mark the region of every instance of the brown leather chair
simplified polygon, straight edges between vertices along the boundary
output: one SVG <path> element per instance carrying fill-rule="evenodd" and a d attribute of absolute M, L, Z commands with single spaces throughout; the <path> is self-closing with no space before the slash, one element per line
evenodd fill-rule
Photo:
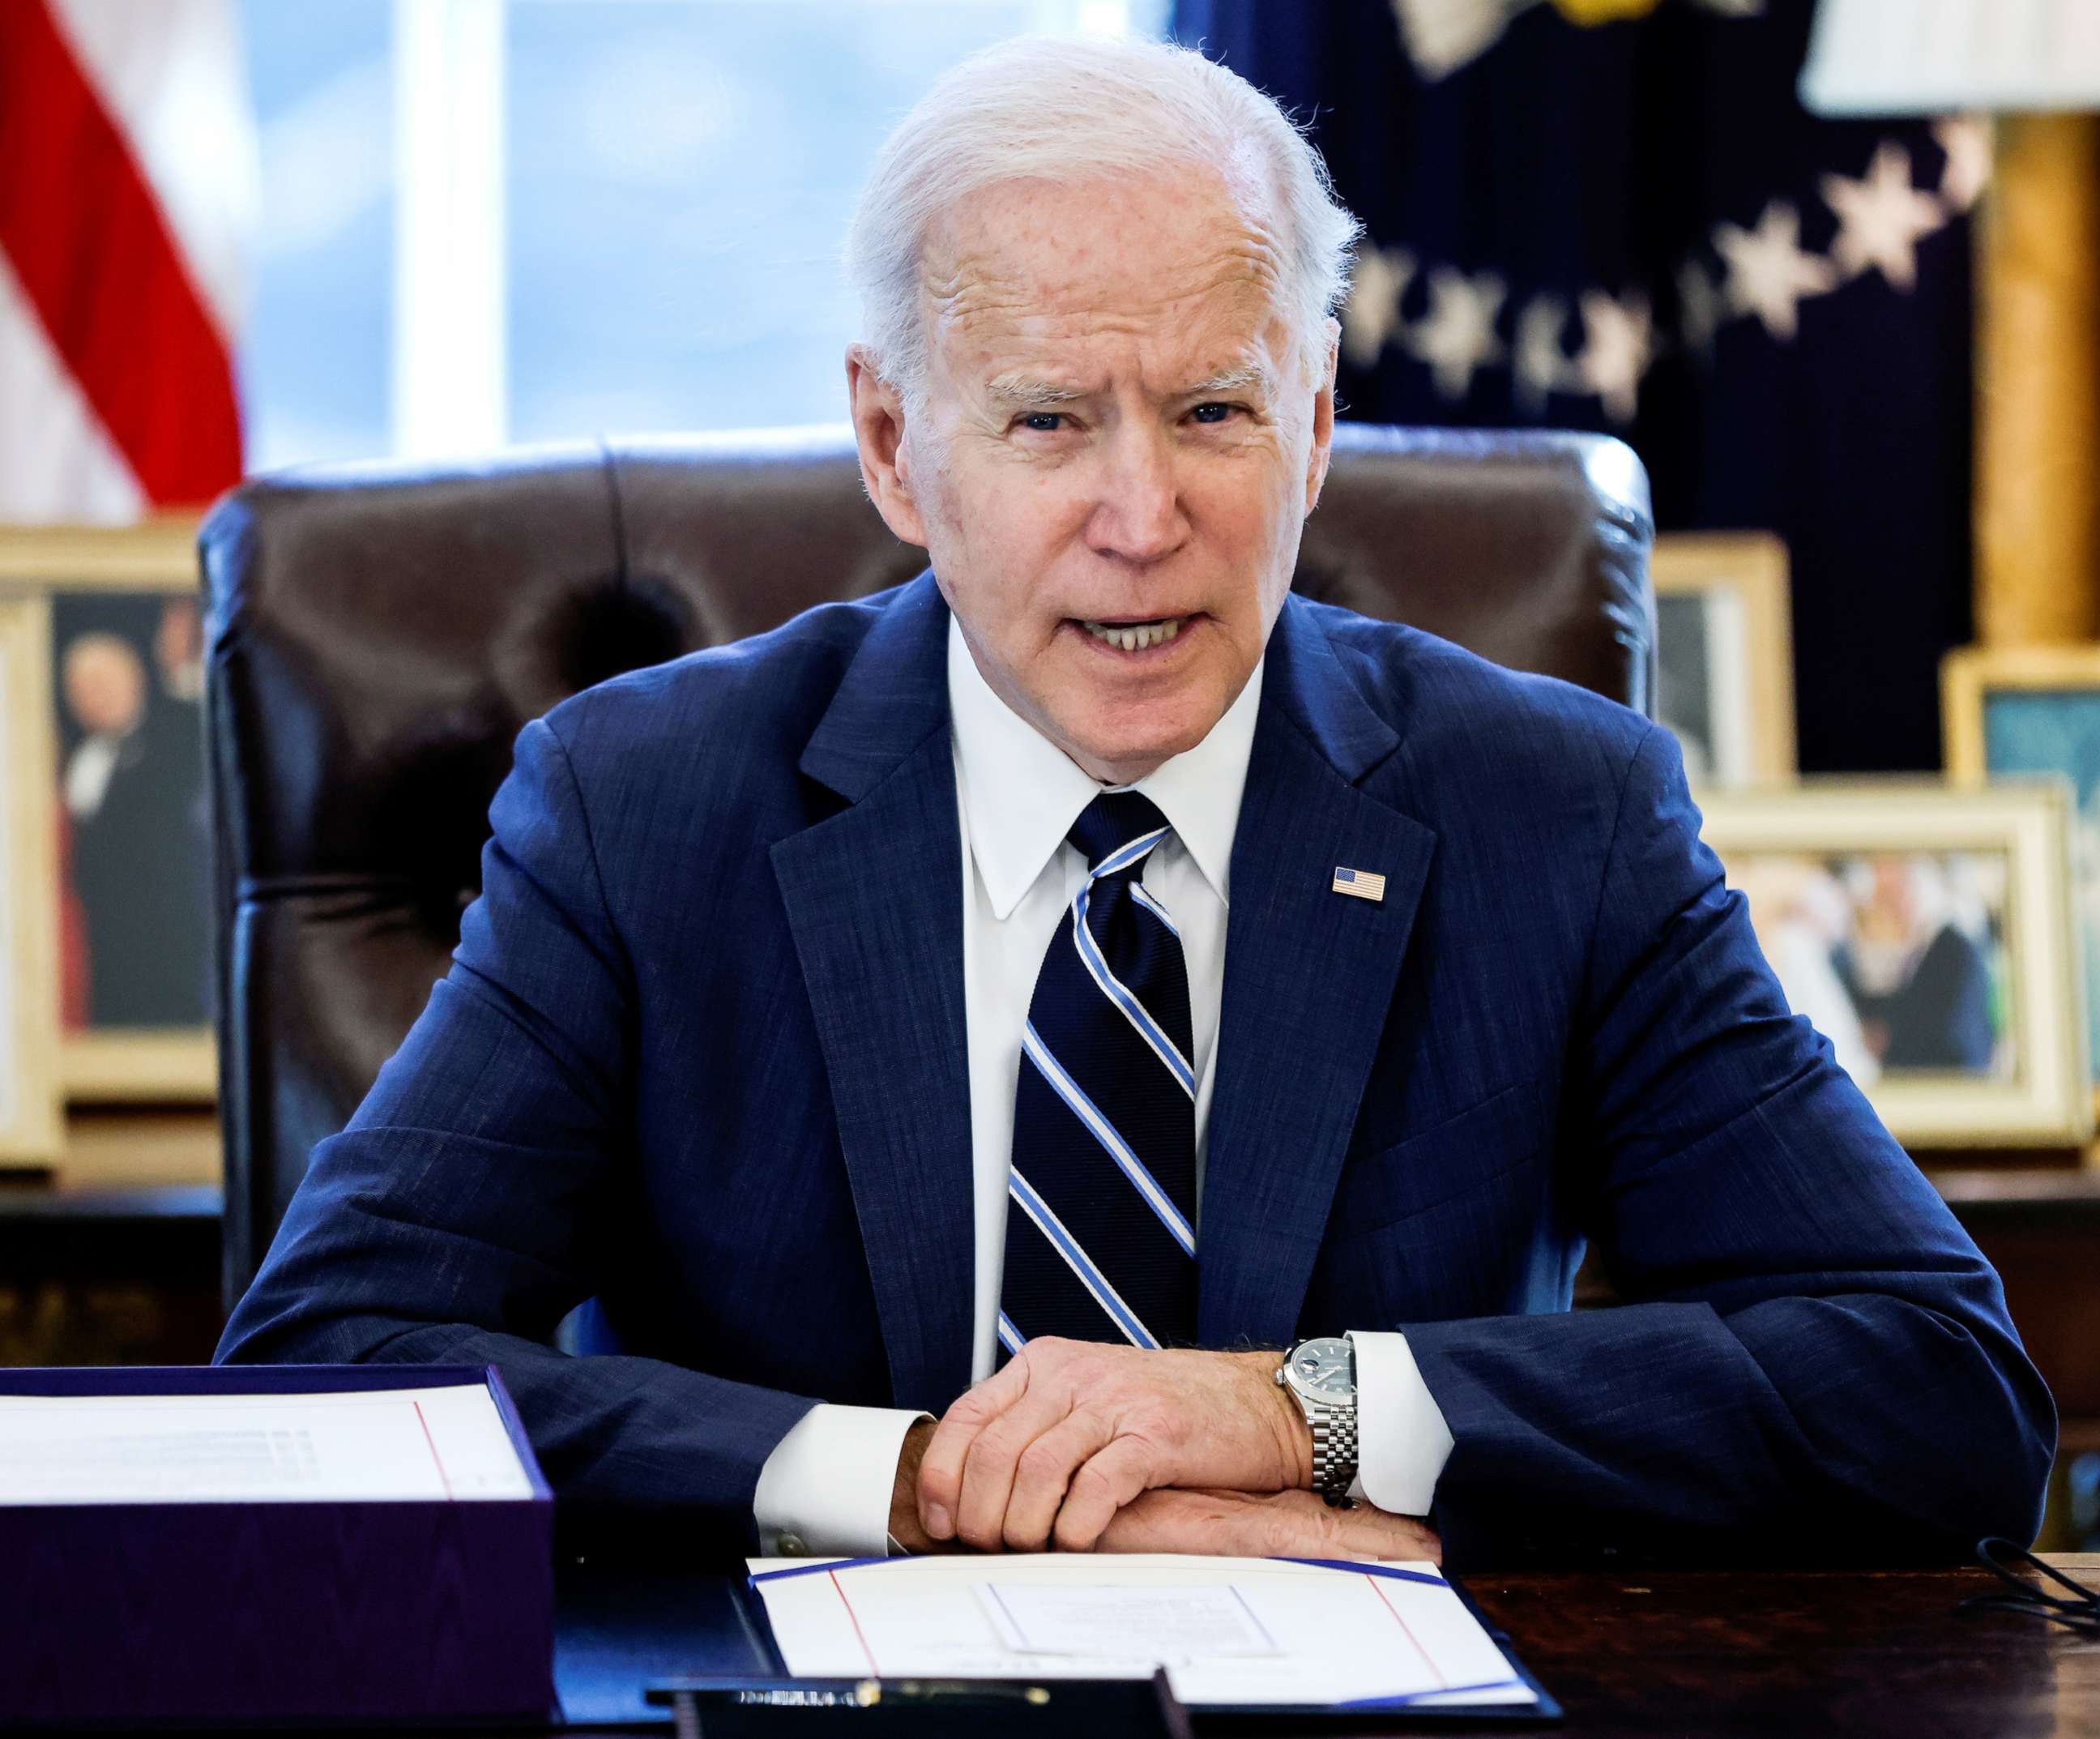
<path fill-rule="evenodd" d="M 224 1280 L 229 1306 L 252 1278 L 316 1142 L 342 1128 L 443 972 L 478 880 L 488 807 L 522 725 L 574 691 L 616 673 L 770 628 L 819 602 L 860 597 L 919 572 L 924 554 L 893 538 L 863 497 L 849 433 L 840 429 L 537 449 L 446 467 L 327 466 L 248 482 L 218 504 L 200 534 L 208 615 L 208 716 L 216 868 L 222 1101 L 226 1159 Z M 1652 534 L 1645 475 L 1630 449 L 1609 438 L 1555 434 L 1471 435 L 1343 425 L 1322 505 L 1306 526 L 1296 585 L 1308 595 L 1423 627 L 1508 665 L 1560 676 L 1644 711 L 1652 692 L 1653 614 L 1646 564 Z"/>

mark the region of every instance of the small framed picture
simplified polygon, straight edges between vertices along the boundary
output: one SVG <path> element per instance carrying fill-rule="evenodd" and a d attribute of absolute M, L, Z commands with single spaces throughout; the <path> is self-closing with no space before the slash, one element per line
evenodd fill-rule
<path fill-rule="evenodd" d="M 1811 1019 L 1897 1138 L 1912 1147 L 2072 1145 L 2091 1134 L 2094 1107 L 2071 920 L 2067 847 L 2071 791 L 2057 779 L 1963 790 L 1933 779 L 1817 780 L 1789 788 L 1704 793 L 1705 836 L 1746 901 L 1758 939 L 1795 1012 Z"/>
<path fill-rule="evenodd" d="M 205 809 L 201 633 L 192 520 L 171 519 L 123 527 L 28 527 L 0 532 L 0 597 L 34 595 L 44 603 L 49 627 L 44 648 L 55 834 L 51 922 L 59 954 L 60 1072 L 67 1099 L 75 1102 L 210 1101 L 215 1092 L 215 1061 L 210 1024 L 210 904 L 209 838 Z"/>
<path fill-rule="evenodd" d="M 2071 788 L 2071 858 L 2076 944 L 2082 973 L 2089 1070 L 2100 1083 L 2100 646 L 1963 648 L 1948 655 L 1942 666 L 1943 730 L 1947 771 L 1957 782 L 1974 786 L 2005 776 L 2061 775 Z"/>
<path fill-rule="evenodd" d="M 62 1140 L 61 1103 L 53 1017 L 59 1000 L 51 912 L 56 898 L 54 801 L 47 774 L 52 755 L 47 669 L 48 613 L 42 600 L 0 598 L 0 1163 L 42 1164 L 56 1158 Z"/>
<path fill-rule="evenodd" d="M 1650 563 L 1657 615 L 1657 717 L 1678 737 L 1689 779 L 1695 784 L 1734 786 L 1784 781 L 1797 773 L 1789 567 L 1785 547 L 1777 537 L 1761 533 L 1682 533 L 1657 537 Z"/>

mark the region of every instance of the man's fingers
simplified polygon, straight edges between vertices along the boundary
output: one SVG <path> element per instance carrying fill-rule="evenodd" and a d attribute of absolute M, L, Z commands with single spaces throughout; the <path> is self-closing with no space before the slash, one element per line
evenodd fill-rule
<path fill-rule="evenodd" d="M 992 1376 L 959 1397 L 938 1424 L 919 1470 L 918 1498 L 922 1527 L 935 1540 L 953 1538 L 960 1504 L 964 1471 L 972 1443 L 979 1432 L 1026 1393 L 1028 1375 L 1026 1358 L 1017 1357 Z"/>
<path fill-rule="evenodd" d="M 959 1501 L 954 1512 L 955 1534 L 968 1544 L 986 1551 L 1004 1545 L 1006 1515 L 1021 1459 L 1039 1438 L 1071 1415 L 1070 1393 L 1040 1381 L 976 1433 L 967 1449 Z"/>
<path fill-rule="evenodd" d="M 1301 1473 L 1295 1446 L 1277 1428 L 1273 1355 L 1136 1350 L 1047 1337 L 1027 1344 L 999 1373 L 959 1399 L 935 1429 L 920 1469 L 915 1497 L 924 1535 L 938 1542 L 956 1538 L 979 1549 L 1039 1546 L 1048 1539 L 1065 1550 L 1090 1550 L 1131 1500 L 1158 1486 L 1209 1489 L 1221 1500 L 1233 1493 L 1273 1493 Z M 1311 1551 L 1299 1537 L 1326 1524 L 1305 1512 L 1231 1513 L 1213 1526 L 1233 1526 L 1249 1543 L 1163 1548 L 1262 1552 L 1273 1535 Z"/>
<path fill-rule="evenodd" d="M 1145 1491 L 1114 1515 L 1101 1532 L 1096 1550 L 1121 1552 L 1170 1552 L 1230 1556 L 1290 1556 L 1441 1560 L 1441 1543 L 1433 1530 L 1418 1519 L 1390 1514 L 1365 1505 L 1347 1510 L 1330 1509 L 1316 1494 L 1299 1491 L 1259 1495 L 1221 1490 L 1187 1490 L 1163 1488 Z"/>
<path fill-rule="evenodd" d="M 1311 1494 L 1295 1493 L 1265 1496 L 1223 1490 L 1187 1490 L 1165 1488 L 1144 1492 L 1110 1520 L 1095 1548 L 1102 1551 L 1182 1553 L 1231 1556 L 1334 1556 L 1334 1549 L 1320 1500 Z M 1311 1507 L 1289 1500 L 1308 1498 Z"/>
<path fill-rule="evenodd" d="M 1426 1523 L 1416 1518 L 1392 1514 L 1364 1504 L 1355 1508 L 1333 1512 L 1338 1521 L 1335 1548 L 1340 1556 L 1388 1560 L 1420 1560 L 1441 1565 L 1441 1538 Z"/>
<path fill-rule="evenodd" d="M 1056 1512 L 1054 1540 L 1057 1549 L 1073 1551 L 1093 1550 L 1102 1533 L 1121 1510 L 1153 1485 L 1158 1460 L 1154 1451 L 1141 1437 L 1119 1437 L 1109 1442 L 1073 1473 L 1061 1506 Z"/>
<path fill-rule="evenodd" d="M 1113 1429 L 1100 1415 L 1083 1410 L 1070 1414 L 1035 1437 L 1020 1454 L 1015 1467 L 1011 1490 L 1006 1500 L 1003 1532 L 1004 1543 L 1011 1549 L 1026 1551 L 1045 1550 L 1074 1473 L 1082 1471 L 1110 1444 Z"/>
<path fill-rule="evenodd" d="M 1237 1494 L 1162 1488 L 1146 1490 L 1115 1513 L 1092 1543 L 1096 1551 L 1126 1553 L 1206 1553 L 1214 1555 L 1241 1555 L 1238 1513 L 1244 1505 Z"/>

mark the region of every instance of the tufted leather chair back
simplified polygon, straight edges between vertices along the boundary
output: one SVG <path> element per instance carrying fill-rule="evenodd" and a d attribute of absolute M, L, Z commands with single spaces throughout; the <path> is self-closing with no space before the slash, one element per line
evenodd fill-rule
<path fill-rule="evenodd" d="M 849 431 L 841 428 L 527 450 L 474 465 L 328 466 L 247 482 L 218 503 L 200 533 L 208 617 L 208 713 L 216 870 L 222 1104 L 226 1156 L 224 1279 L 229 1305 L 252 1278 L 316 1141 L 341 1129 L 442 976 L 478 881 L 488 807 L 523 725 L 572 692 L 614 673 L 768 629 L 821 602 L 858 597 L 911 577 L 925 556 L 891 536 L 863 496 Z M 1555 434 L 1464 435 L 1343 424 L 1322 504 L 1306 525 L 1296 586 L 1308 595 L 1430 629 L 1508 665 L 1556 674 L 1645 711 L 1650 704 L 1653 647 L 1647 480 L 1631 451 L 1608 438 Z"/>

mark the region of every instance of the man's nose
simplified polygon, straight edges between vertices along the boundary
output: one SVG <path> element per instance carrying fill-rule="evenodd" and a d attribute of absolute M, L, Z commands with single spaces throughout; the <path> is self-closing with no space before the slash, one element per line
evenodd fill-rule
<path fill-rule="evenodd" d="M 1154 562 L 1180 548 L 1188 529 L 1180 501 L 1176 464 L 1171 443 L 1157 431 L 1126 427 L 1111 438 L 1104 450 L 1098 500 L 1088 526 L 1088 545 L 1096 554 L 1139 563 Z"/>

